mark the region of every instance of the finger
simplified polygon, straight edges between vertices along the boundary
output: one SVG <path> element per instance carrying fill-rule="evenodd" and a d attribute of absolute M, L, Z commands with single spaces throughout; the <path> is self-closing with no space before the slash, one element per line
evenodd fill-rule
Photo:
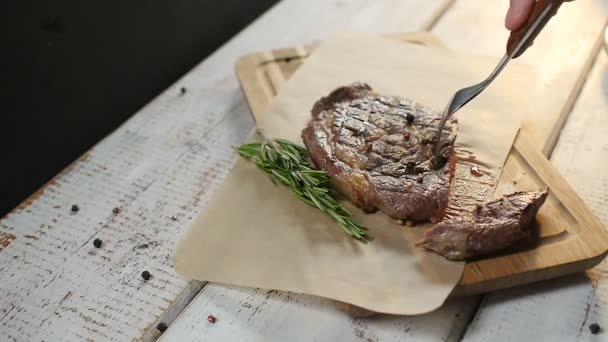
<path fill-rule="evenodd" d="M 508 30 L 515 30 L 521 27 L 525 23 L 529 16 L 533 6 L 535 0 L 510 0 L 510 5 L 505 21 L 505 25 Z"/>

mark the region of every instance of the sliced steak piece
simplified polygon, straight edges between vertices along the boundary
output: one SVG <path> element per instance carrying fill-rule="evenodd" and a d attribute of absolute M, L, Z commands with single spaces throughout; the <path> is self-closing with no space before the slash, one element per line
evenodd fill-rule
<path fill-rule="evenodd" d="M 338 190 L 352 202 L 367 212 L 379 209 L 391 217 L 406 220 L 437 220 L 441 218 L 447 202 L 449 184 L 451 179 L 453 163 L 448 162 L 452 155 L 453 144 L 456 137 L 457 124 L 455 120 L 448 122 L 442 136 L 442 165 L 435 165 L 433 154 L 434 141 L 440 116 L 428 108 L 407 99 L 376 94 L 368 84 L 356 83 L 348 86 L 339 88 L 317 102 L 312 109 L 312 119 L 302 133 L 303 140 L 310 153 L 315 166 L 327 172 Z"/>
<path fill-rule="evenodd" d="M 433 251 L 451 260 L 463 260 L 500 251 L 530 237 L 532 233 L 531 224 L 540 208 L 548 197 L 548 190 L 530 192 L 518 192 L 507 195 L 478 207 L 471 215 L 464 213 L 459 217 L 451 217 L 439 223 L 425 233 L 425 238 L 417 244 Z"/>

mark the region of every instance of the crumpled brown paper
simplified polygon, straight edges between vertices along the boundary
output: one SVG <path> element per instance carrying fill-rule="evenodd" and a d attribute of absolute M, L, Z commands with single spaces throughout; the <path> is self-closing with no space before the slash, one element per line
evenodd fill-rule
<path fill-rule="evenodd" d="M 298 199 L 285 187 L 275 185 L 251 163 L 240 159 L 214 197 L 181 239 L 175 254 L 175 265 L 179 273 L 198 280 L 290 291 L 334 299 L 377 312 L 406 315 L 429 312 L 441 306 L 461 277 L 464 263 L 448 261 L 439 256 L 413 246 L 430 225 L 422 225 L 412 228 L 401 226 L 381 213 L 365 214 L 348 204 L 359 221 L 369 228 L 376 240 L 363 244 L 348 237 L 332 219 Z M 301 143 L 300 133 L 307 123 L 314 102 L 337 87 L 357 81 L 367 81 L 378 93 L 409 97 L 436 109 L 442 109 L 454 91 L 482 80 L 496 65 L 498 59 L 475 56 L 403 43 L 361 34 L 340 34 L 326 40 L 284 86 L 268 112 L 256 119 L 268 135 Z M 504 72 L 489 89 L 459 113 L 460 131 L 457 141 L 460 147 L 471 150 L 485 163 L 493 176 L 498 177 L 534 89 L 534 71 L 520 65 L 513 65 Z"/>

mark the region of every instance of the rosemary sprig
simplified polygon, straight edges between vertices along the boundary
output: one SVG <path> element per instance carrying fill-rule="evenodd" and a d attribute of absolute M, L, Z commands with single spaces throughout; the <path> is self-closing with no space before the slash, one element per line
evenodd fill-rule
<path fill-rule="evenodd" d="M 236 150 L 243 157 L 253 162 L 270 177 L 276 183 L 280 183 L 289 187 L 293 193 L 306 203 L 321 210 L 336 220 L 347 234 L 361 241 L 366 241 L 374 239 L 365 228 L 351 219 L 352 215 L 349 211 L 330 196 L 330 179 L 324 171 L 314 169 L 310 161 L 308 151 L 304 148 L 285 140 L 277 139 L 259 143 L 244 144 Z"/>

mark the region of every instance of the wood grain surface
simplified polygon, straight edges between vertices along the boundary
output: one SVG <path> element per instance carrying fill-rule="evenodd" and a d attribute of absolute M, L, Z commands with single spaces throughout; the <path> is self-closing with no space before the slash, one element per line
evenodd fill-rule
<path fill-rule="evenodd" d="M 118 341 L 131 340 L 153 335 L 157 323 L 164 318 L 171 324 L 171 316 L 164 316 L 167 310 L 193 294 L 183 291 L 198 288 L 174 272 L 171 259 L 174 244 L 191 219 L 203 206 L 232 165 L 235 155 L 231 147 L 242 143 L 252 124 L 240 88 L 233 74 L 233 66 L 238 57 L 249 52 L 313 41 L 342 28 L 390 32 L 417 30 L 425 27 L 448 2 L 443 0 L 405 1 L 396 0 L 331 2 L 302 0 L 281 2 L 153 101 L 13 212 L 0 221 L 3 249 L 0 253 L 0 328 L 3 337 L 9 340 L 81 340 L 88 339 Z M 140 275 L 146 269 L 153 275 L 149 282 L 143 281 Z M 92 242 L 96 237 L 104 241 L 101 249 L 94 248 Z M 403 21 L 403 13 L 417 13 L 415 19 Z M 69 209 L 76 203 L 81 209 L 73 214 Z M 392 16 L 385 13 L 387 6 L 396 10 Z M 113 214 L 113 207 L 122 207 L 121 213 Z M 187 89 L 186 94 L 180 95 L 181 86 Z"/>
<path fill-rule="evenodd" d="M 536 52 L 537 60 L 526 55 L 521 58 L 528 63 L 548 63 L 541 71 L 541 75 L 550 84 L 550 80 L 559 77 L 571 80 L 573 87 L 571 94 L 563 94 L 555 97 L 576 98 L 586 76 L 588 60 L 593 60 L 597 54 L 593 42 L 597 39 L 606 11 L 605 3 L 593 2 L 597 8 L 575 20 L 570 17 L 561 20 L 561 12 L 554 20 L 562 24 L 547 27 L 546 32 L 537 40 L 536 45 L 544 44 L 550 48 Z M 445 41 L 449 47 L 483 54 L 499 56 L 502 52 L 502 35 L 506 38 L 507 34 L 499 23 L 504 15 L 508 3 L 501 1 L 491 1 L 484 7 L 473 1 L 456 1 L 444 16 L 440 18 L 432 31 Z M 577 334 L 580 327 L 569 324 L 559 325 L 560 329 L 556 329 L 550 316 L 556 306 L 560 312 L 568 311 L 572 302 L 585 302 L 587 293 L 574 293 L 570 290 L 571 282 L 563 283 L 563 295 L 570 301 L 562 301 L 559 296 L 559 286 L 550 286 L 553 282 L 544 282 L 535 285 L 543 288 L 522 296 L 521 300 L 531 308 L 535 307 L 536 299 L 544 296 L 543 291 L 556 294 L 544 306 L 535 308 L 534 325 L 526 325 L 527 315 L 519 311 L 517 306 L 510 307 L 499 299 L 488 305 L 500 314 L 477 326 L 478 330 L 483 329 L 485 333 L 480 340 L 510 340 L 510 332 L 498 337 L 494 332 L 494 327 L 503 325 L 504 320 L 509 321 L 518 316 L 519 324 L 509 326 L 511 333 L 523 340 L 527 340 L 525 336 L 534 330 L 534 336 L 557 336 L 562 329 L 573 329 Z M 456 315 L 448 323 L 440 318 L 447 306 L 429 315 L 437 318 L 435 326 L 423 331 L 417 330 L 415 337 L 409 335 L 403 330 L 382 340 L 409 341 L 459 340 L 464 334 L 468 339 L 470 328 L 455 334 L 447 334 L 443 332 L 463 327 L 462 321 L 470 318 L 466 315 Z M 252 333 L 245 328 L 222 327 L 223 337 L 229 337 L 231 332 L 240 337 L 255 334 L 259 336 L 272 336 L 275 327 L 280 326 L 274 322 L 277 317 L 285 317 L 281 320 L 298 319 L 299 310 L 282 311 L 291 304 L 285 302 L 263 301 L 256 313 L 256 320 L 268 323 Z M 210 307 L 203 292 L 184 313 L 178 321 L 175 329 L 170 329 L 167 333 L 167 337 L 195 340 L 190 332 L 184 332 L 183 327 L 196 327 L 206 332 L 216 327 L 193 322 Z M 492 295 L 486 297 L 468 297 L 459 302 L 460 308 L 475 308 L 482 298 L 483 306 Z M 574 311 L 570 314 L 559 317 L 560 321 L 565 322 L 570 317 L 583 316 L 584 312 Z M 559 72 L 565 58 L 569 61 L 567 65 L 573 69 L 564 74 Z M 309 334 L 301 335 L 294 334 L 290 336 L 296 340 L 306 340 Z M 306 317 L 321 326 L 324 318 Z M 314 300 L 309 297 L 297 296 L 298 300 L 310 303 Z M 404 322 L 416 324 L 418 317 L 414 318 L 402 318 Z M 355 327 L 354 321 L 344 318 L 343 323 Z M 578 1 L 575 6 L 588 6 L 590 2 Z M 374 317 L 371 322 L 384 321 L 385 317 Z M 530 286 L 513 289 L 512 291 L 526 291 Z M 584 18 L 594 19 L 586 25 Z M 577 7 L 576 11 L 580 14 L 584 9 Z M 346 341 L 353 335 L 343 335 Z M 605 110 L 605 103 L 597 108 Z M 577 69 L 580 74 L 573 78 Z M 563 112 L 568 113 L 569 108 L 565 108 Z M 584 275 L 575 277 L 587 279 Z M 558 312 L 552 316 L 561 316 Z M 603 212 L 608 210 L 604 205 Z M 330 310 L 338 315 L 338 311 Z M 484 316 L 480 314 L 476 319 Z M 533 47 L 528 53 L 534 51 Z"/>
<path fill-rule="evenodd" d="M 608 295 L 607 262 L 603 263 L 588 272 L 530 286 L 497 292 L 486 296 L 475 318 L 467 330 L 464 341 L 521 341 L 525 340 L 570 341 L 588 341 L 605 339 L 605 329 L 599 336 L 592 336 L 588 326 L 597 322 L 604 330 L 608 325 L 607 311 Z M 606 160 L 608 160 L 608 140 L 605 133 L 608 128 L 608 56 L 604 53 L 600 53 L 566 125 L 552 157 L 552 162 L 555 166 L 605 224 L 608 223 L 608 175 L 606 171 Z M 496 322 L 503 322 L 499 326 Z"/>
<path fill-rule="evenodd" d="M 283 0 L 172 86 L 8 216 L 0 220 L 0 332 L 5 340 L 125 341 L 157 338 L 156 323 L 163 321 L 171 325 L 164 335 L 166 341 L 235 340 L 322 340 L 425 341 L 473 339 L 484 340 L 525 340 L 527 336 L 571 337 L 588 340 L 588 323 L 606 316 L 603 270 L 590 273 L 594 282 L 583 276 L 501 292 L 483 298 L 482 309 L 475 315 L 481 297 L 455 299 L 434 313 L 418 317 L 385 317 L 355 320 L 335 309 L 330 302 L 307 296 L 228 287 L 217 284 L 196 284 L 175 275 L 171 261 L 172 247 L 191 219 L 202 208 L 235 160 L 230 145 L 238 145 L 253 125 L 232 68 L 239 57 L 248 53 L 311 43 L 337 30 L 357 30 L 378 33 L 430 30 L 451 48 L 495 56 L 502 54 L 507 33 L 501 26 L 508 1 L 440 0 Z M 600 218 L 608 217 L 602 172 L 606 158 L 603 144 L 579 144 L 588 135 L 599 138 L 606 128 L 593 118 L 606 113 L 605 60 L 599 60 L 581 98 L 577 102 L 578 91 L 553 95 L 571 98 L 576 107 L 564 131 L 572 138 L 556 146 L 554 163 Z M 606 0 L 580 0 L 565 4 L 555 19 L 522 59 L 540 64 L 548 88 L 557 77 L 570 79 L 580 90 L 587 73 L 586 65 L 597 56 L 594 46 L 608 9 Z M 95 236 L 105 241 L 100 251 L 90 246 Z M 143 282 L 139 276 L 145 268 L 152 273 L 151 281 Z M 172 325 L 172 320 L 198 292 L 198 296 Z M 209 313 L 218 316 L 215 325 L 205 321 Z M 73 203 L 82 208 L 76 215 L 70 212 Z M 579 129 L 583 126 L 592 126 L 594 134 Z M 111 210 L 118 205 L 123 209 L 117 216 Z M 187 94 L 180 96 L 179 88 L 187 87 Z"/>

